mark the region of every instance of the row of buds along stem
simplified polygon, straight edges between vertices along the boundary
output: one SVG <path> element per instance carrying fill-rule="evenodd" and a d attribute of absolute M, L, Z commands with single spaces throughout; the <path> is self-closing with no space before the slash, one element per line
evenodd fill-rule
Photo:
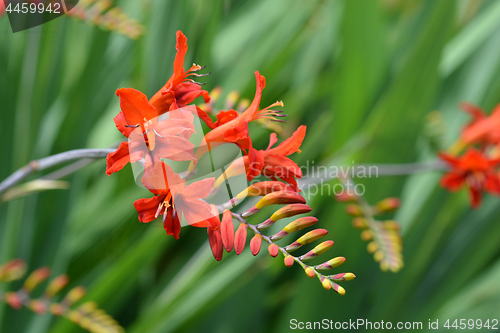
<path fill-rule="evenodd" d="M 138 39 L 144 32 L 144 27 L 135 20 L 130 18 L 120 7 L 113 7 L 113 1 L 109 0 L 81 0 L 78 5 L 71 9 L 67 14 L 69 16 L 84 21 L 97 26 L 104 30 L 115 31 L 126 36 L 131 39 Z"/>
<path fill-rule="evenodd" d="M 391 220 L 379 221 L 374 218 L 375 215 L 390 213 L 396 211 L 400 205 L 400 199 L 391 197 L 383 200 L 370 207 L 361 197 L 348 197 L 336 198 L 340 201 L 352 201 L 355 203 L 351 203 L 346 206 L 346 212 L 353 217 L 352 223 L 355 228 L 362 230 L 361 235 L 362 240 L 368 242 L 367 251 L 374 255 L 374 260 L 380 263 L 381 270 L 386 271 L 398 272 L 404 266 L 402 251 L 402 238 L 400 232 L 400 226 L 398 222 Z"/>
<path fill-rule="evenodd" d="M 82 286 L 73 287 L 59 303 L 53 300 L 69 283 L 69 279 L 67 275 L 59 275 L 50 280 L 41 297 L 37 298 L 30 297 L 30 294 L 39 286 L 49 279 L 51 272 L 50 267 L 42 267 L 32 272 L 26 279 L 21 289 L 15 292 L 11 291 L 4 294 L 0 294 L 0 300 L 5 302 L 14 309 L 18 310 L 25 307 L 37 314 L 42 315 L 48 312 L 54 315 L 65 317 L 87 330 L 91 332 L 108 333 L 115 333 L 124 331 L 122 327 L 110 316 L 105 312 L 98 308 L 97 304 L 93 302 L 86 302 L 74 309 L 73 305 L 82 299 L 85 295 L 85 290 Z M 0 282 L 8 282 L 21 279 L 26 272 L 26 263 L 18 258 L 0 266 Z"/>
<path fill-rule="evenodd" d="M 320 281 L 324 288 L 334 290 L 340 294 L 344 294 L 345 290 L 335 282 L 352 280 L 355 276 L 351 273 L 343 273 L 327 276 L 319 272 L 334 268 L 345 262 L 345 258 L 337 257 L 320 264 L 313 266 L 305 264 L 305 262 L 319 256 L 333 246 L 334 241 L 325 241 L 304 254 L 299 256 L 293 256 L 290 252 L 294 251 L 327 235 L 327 229 L 315 229 L 307 232 L 288 245 L 280 246 L 274 242 L 281 240 L 293 233 L 315 225 L 318 221 L 316 217 L 310 216 L 300 217 L 289 223 L 280 231 L 269 237 L 261 232 L 283 219 L 311 212 L 311 208 L 305 204 L 304 198 L 289 186 L 281 182 L 273 181 L 267 181 L 254 184 L 232 199 L 240 201 L 247 197 L 263 196 L 252 208 L 241 214 L 233 213 L 226 209 L 223 214 L 219 229 L 209 231 L 209 240 L 214 256 L 219 261 L 222 257 L 222 248 L 231 253 L 233 247 L 237 255 L 242 253 L 246 244 L 248 229 L 252 230 L 254 234 L 250 241 L 250 250 L 253 255 L 257 255 L 261 249 L 264 240 L 268 245 L 269 256 L 276 257 L 281 252 L 284 256 L 284 263 L 289 268 L 296 262 L 301 266 L 309 277 L 317 277 Z M 245 220 L 266 206 L 277 205 L 285 205 L 278 209 L 265 221 L 256 225 L 251 224 Z M 235 233 L 234 229 L 233 218 L 240 224 Z M 221 237 L 212 234 L 219 232 Z M 227 207 L 230 203 L 222 206 Z"/>

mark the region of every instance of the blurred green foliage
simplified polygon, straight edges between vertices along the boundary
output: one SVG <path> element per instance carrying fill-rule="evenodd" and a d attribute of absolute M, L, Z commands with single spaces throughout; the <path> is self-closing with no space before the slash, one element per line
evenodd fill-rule
<path fill-rule="evenodd" d="M 76 148 L 104 148 L 122 139 L 111 118 L 120 110 L 114 91 L 121 87 L 134 87 L 152 96 L 172 74 L 176 30 L 182 30 L 188 38 L 189 49 L 186 64 L 193 62 L 209 67 L 208 90 L 221 85 L 225 94 L 235 89 L 250 99 L 254 92 L 254 70 L 259 70 L 267 79 L 262 106 L 283 99 L 289 122 L 284 129 L 290 134 L 300 123 L 309 126 L 302 153 L 293 158 L 300 163 L 396 163 L 433 160 L 436 153 L 426 130 L 426 116 L 439 109 L 443 123 L 445 147 L 453 143 L 467 117 L 458 110 L 459 101 L 468 100 L 490 110 L 500 99 L 500 2 L 492 0 L 333 0 L 177 1 L 168 0 L 120 1 L 115 3 L 145 26 L 145 34 L 136 41 L 71 18 L 61 18 L 31 30 L 12 34 L 6 16 L 0 18 L 0 180 L 33 159 Z M 439 172 L 365 180 L 367 199 L 373 203 L 388 196 L 400 196 L 403 203 L 395 218 L 403 225 L 405 268 L 397 274 L 381 272 L 340 205 L 329 195 L 317 195 L 309 201 L 320 227 L 328 229 L 336 245 L 328 253 L 348 258 L 342 269 L 356 273 L 357 279 L 343 284 L 348 293 L 342 297 L 309 279 L 298 267 L 286 268 L 281 261 L 262 253 L 254 259 L 248 249 L 240 256 L 226 254 L 221 263 L 212 258 L 204 229 L 183 227 L 179 242 L 165 235 L 160 223 L 139 224 L 132 202 L 149 194 L 134 184 L 130 167 L 107 178 L 103 159 L 66 178 L 72 186 L 67 190 L 52 190 L 0 204 L 0 263 L 20 256 L 33 269 L 48 264 L 56 274 L 67 272 L 73 284 L 89 286 L 88 299 L 94 300 L 131 332 L 287 332 L 292 318 L 302 321 L 365 319 L 391 321 L 422 321 L 426 329 L 428 319 L 500 319 L 500 245 L 500 206 L 497 199 L 488 197 L 480 210 L 469 210 L 465 193 L 451 195 L 438 187 Z M 75 332 L 80 329 L 66 320 L 13 310 L 0 303 L 0 332 Z M 266 146 L 269 132 L 252 125 L 251 131 L 256 147 Z M 266 215 L 257 214 L 255 224 Z"/>

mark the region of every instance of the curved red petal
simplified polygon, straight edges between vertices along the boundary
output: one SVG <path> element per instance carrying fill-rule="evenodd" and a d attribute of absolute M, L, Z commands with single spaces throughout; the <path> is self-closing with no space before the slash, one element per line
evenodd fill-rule
<path fill-rule="evenodd" d="M 126 164 L 130 162 L 129 147 L 128 142 L 122 142 L 118 148 L 113 152 L 108 154 L 106 158 L 106 165 L 107 163 L 106 173 L 108 176 L 115 172 L 120 171 Z"/>
<path fill-rule="evenodd" d="M 465 181 L 465 177 L 463 174 L 447 173 L 441 178 L 440 182 L 440 186 L 447 189 L 451 191 L 456 191 L 460 189 L 463 185 Z"/>
<path fill-rule="evenodd" d="M 164 214 L 163 219 L 163 226 L 167 234 L 168 235 L 172 235 L 175 239 L 179 239 L 180 231 L 181 227 L 180 222 L 180 215 L 178 214 L 177 213 L 175 217 L 173 217 L 173 209 L 169 208 Z"/>
<path fill-rule="evenodd" d="M 124 116 L 128 124 L 132 125 L 141 124 L 158 116 L 158 112 L 148 101 L 146 95 L 139 91 L 135 89 L 129 88 L 121 88 L 116 91 L 117 96 L 119 96 L 120 100 L 120 106 Z"/>
<path fill-rule="evenodd" d="M 163 200 L 164 200 L 165 196 L 155 196 L 151 198 L 145 198 L 139 199 L 134 202 L 134 206 L 138 213 L 138 218 L 140 222 L 147 223 L 155 220 L 155 216 L 159 206 Z"/>
<path fill-rule="evenodd" d="M 247 180 L 250 181 L 256 177 L 261 174 L 262 170 L 264 167 L 264 158 L 260 152 L 252 148 L 249 149 L 248 157 L 248 161 L 245 165 L 246 170 Z"/>
<path fill-rule="evenodd" d="M 182 195 L 184 199 L 193 200 L 201 199 L 207 197 L 212 191 L 214 187 L 215 181 L 215 177 L 210 177 L 212 178 L 208 178 L 194 182 L 190 184 L 183 190 Z"/>
<path fill-rule="evenodd" d="M 247 234 L 247 230 L 248 226 L 246 224 L 242 223 L 241 223 L 237 230 L 235 234 L 234 244 L 235 252 L 238 255 L 242 253 L 246 244 Z"/>
<path fill-rule="evenodd" d="M 268 153 L 278 155 L 287 156 L 294 153 L 298 151 L 304 139 L 306 132 L 306 126 L 302 125 L 287 139 L 275 148 L 267 150 Z"/>
<path fill-rule="evenodd" d="M 227 252 L 231 252 L 233 248 L 234 244 L 234 225 L 233 223 L 231 211 L 227 210 L 223 211 L 223 215 L 221 223 L 221 234 L 223 245 Z"/>
<path fill-rule="evenodd" d="M 125 126 L 131 124 L 128 124 L 124 116 L 122 111 L 120 111 L 117 116 L 113 118 L 114 121 L 117 128 L 122 134 L 128 138 L 130 134 L 134 131 L 134 128 L 128 127 Z"/>

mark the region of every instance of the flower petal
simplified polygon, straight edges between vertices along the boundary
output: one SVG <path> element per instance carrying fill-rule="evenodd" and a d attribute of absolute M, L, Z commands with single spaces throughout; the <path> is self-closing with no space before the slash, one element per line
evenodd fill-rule
<path fill-rule="evenodd" d="M 166 230 L 167 235 L 172 235 L 175 239 L 179 239 L 179 236 L 181 227 L 180 220 L 181 217 L 178 213 L 174 218 L 173 215 L 173 209 L 169 208 L 164 214 L 163 219 L 163 225 L 165 232 Z"/>
<path fill-rule="evenodd" d="M 292 136 L 287 139 L 275 148 L 267 150 L 268 153 L 278 155 L 287 156 L 294 153 L 298 151 L 302 143 L 306 133 L 306 126 L 302 124 L 292 135 Z"/>
<path fill-rule="evenodd" d="M 277 136 L 277 134 L 273 132 L 273 133 L 270 134 L 270 139 L 269 144 L 267 148 L 267 150 L 271 149 L 272 146 L 278 141 Z"/>
<path fill-rule="evenodd" d="M 250 148 L 248 155 L 248 163 L 245 164 L 246 170 L 247 180 L 250 181 L 256 177 L 261 174 L 262 170 L 264 167 L 264 158 L 260 152 L 252 148 Z"/>
<path fill-rule="evenodd" d="M 206 197 L 210 194 L 214 187 L 215 182 L 215 178 L 214 177 L 208 178 L 194 182 L 190 184 L 183 190 L 182 195 L 184 199 L 193 200 L 201 199 Z"/>
<path fill-rule="evenodd" d="M 122 142 L 116 151 L 108 154 L 106 160 L 107 166 L 106 173 L 108 176 L 115 172 L 120 171 L 127 163 L 131 162 L 135 162 L 139 160 L 144 156 L 144 152 L 142 150 L 136 151 L 130 151 L 129 142 Z M 132 153 L 132 155 L 129 154 Z"/>
<path fill-rule="evenodd" d="M 164 200 L 165 196 L 155 196 L 151 198 L 145 198 L 139 199 L 134 202 L 134 206 L 138 213 L 138 218 L 140 222 L 147 223 L 155 220 L 156 218 L 155 216 L 159 206 L 163 200 Z"/>
<path fill-rule="evenodd" d="M 120 111 L 117 116 L 113 118 L 116 126 L 117 128 L 124 136 L 129 137 L 129 136 L 134 130 L 134 128 L 128 127 L 125 126 L 128 125 L 129 125 L 126 120 L 122 111 Z"/>
<path fill-rule="evenodd" d="M 456 191 L 460 189 L 463 185 L 465 181 L 465 176 L 462 174 L 451 173 L 447 173 L 441 178 L 440 182 L 440 186 L 447 189 L 451 191 Z"/>
<path fill-rule="evenodd" d="M 129 88 L 120 88 L 116 92 L 120 99 L 120 106 L 124 116 L 129 125 L 141 124 L 158 116 L 158 112 L 148 101 L 146 95 L 139 91 L 135 89 Z"/>

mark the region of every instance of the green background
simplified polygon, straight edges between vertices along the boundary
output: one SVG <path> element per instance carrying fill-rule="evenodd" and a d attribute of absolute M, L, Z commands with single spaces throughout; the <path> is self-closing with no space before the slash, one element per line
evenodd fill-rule
<path fill-rule="evenodd" d="M 237 89 L 245 98 L 253 98 L 255 69 L 268 78 L 261 107 L 283 99 L 289 122 L 283 128 L 290 134 L 300 123 L 309 126 L 301 153 L 292 157 L 300 165 L 313 161 L 317 164 L 358 163 L 401 163 L 435 160 L 436 150 L 451 146 L 468 118 L 457 106 L 464 99 L 490 110 L 500 101 L 500 2 L 473 0 L 383 0 L 329 0 L 179 1 L 155 0 L 147 1 L 117 1 L 116 5 L 145 26 L 145 34 L 136 41 L 65 16 L 29 31 L 12 34 L 5 15 L 0 20 L 0 180 L 32 160 L 76 148 L 104 148 L 122 139 L 111 118 L 120 110 L 115 89 L 132 86 L 151 96 L 171 77 L 176 31 L 181 29 L 189 39 L 186 67 L 193 62 L 208 66 L 207 90 L 221 85 L 225 94 Z M 367 198 L 372 204 L 388 196 L 401 197 L 403 204 L 394 216 L 402 225 L 405 267 L 398 273 L 381 272 L 345 213 L 344 204 L 335 202 L 331 195 L 313 196 L 308 203 L 319 220 L 318 227 L 328 229 L 336 245 L 323 257 L 345 256 L 348 261 L 334 272 L 354 272 L 358 278 L 341 284 L 347 290 L 345 297 L 323 289 L 318 281 L 309 279 L 298 266 L 284 267 L 281 256 L 273 260 L 264 249 L 254 258 L 247 247 L 243 255 L 225 254 L 222 263 L 213 259 L 204 229 L 183 227 L 179 241 L 166 236 L 160 223 L 139 224 L 132 202 L 150 194 L 134 184 L 130 167 L 109 177 L 105 175 L 105 160 L 100 160 L 67 178 L 71 189 L 42 192 L 0 204 L 0 262 L 23 257 L 31 270 L 48 264 L 56 274 L 69 273 L 72 286 L 83 285 L 89 289 L 88 299 L 95 300 L 130 332 L 289 332 L 292 317 L 300 321 L 367 319 L 371 321 L 422 321 L 426 329 L 428 320 L 500 318 L 500 206 L 497 199 L 487 196 L 480 210 L 470 210 L 465 191 L 453 195 L 438 187 L 440 172 L 364 180 Z M 14 311 L 2 303 L 0 307 L 0 332 L 76 332 L 81 329 L 65 319 L 34 315 L 28 310 Z M 256 147 L 266 148 L 270 131 L 253 124 L 250 129 Z M 257 224 L 268 216 L 262 213 L 250 221 Z"/>

